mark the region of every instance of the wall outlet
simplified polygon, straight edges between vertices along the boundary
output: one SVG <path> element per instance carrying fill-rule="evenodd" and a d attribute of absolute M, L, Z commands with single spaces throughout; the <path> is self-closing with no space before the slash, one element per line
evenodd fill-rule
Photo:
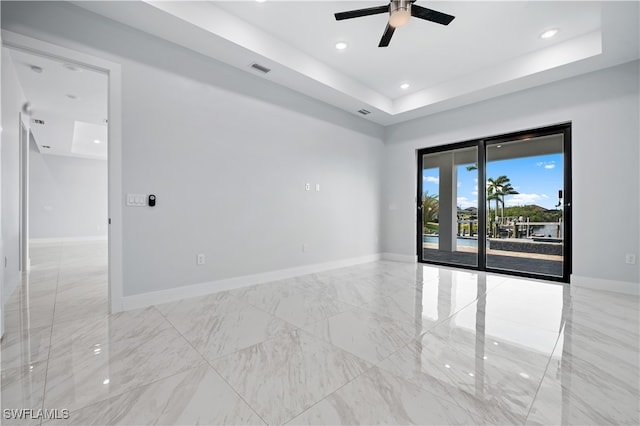
<path fill-rule="evenodd" d="M 316 184 L 315 187 L 316 192 L 319 192 L 320 190 L 320 184 Z"/>
<path fill-rule="evenodd" d="M 199 265 L 204 265 L 206 261 L 205 256 L 205 254 L 197 254 L 196 264 Z"/>
<path fill-rule="evenodd" d="M 636 255 L 632 253 L 627 253 L 625 256 L 625 260 L 626 264 L 636 265 Z"/>
<path fill-rule="evenodd" d="M 311 184 L 310 183 L 306 183 L 305 185 L 305 189 L 306 191 L 310 191 L 311 187 Z"/>
<path fill-rule="evenodd" d="M 303 253 L 308 251 L 309 248 L 307 243 L 303 243 L 302 247 L 302 251 Z"/>

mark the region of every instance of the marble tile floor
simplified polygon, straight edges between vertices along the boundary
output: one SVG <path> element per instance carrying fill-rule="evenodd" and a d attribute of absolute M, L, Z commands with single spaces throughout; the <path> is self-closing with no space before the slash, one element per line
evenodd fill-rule
<path fill-rule="evenodd" d="M 32 268 L 16 292 L 9 297 L 6 309 L 6 332 L 1 342 L 1 424 L 53 425 L 160 424 L 544 424 L 639 424 L 640 366 L 639 298 L 545 282 L 430 266 L 380 261 L 109 315 L 107 307 L 106 243 L 67 243 L 56 245 L 35 245 L 32 249 Z M 46 410 L 58 410 L 58 419 L 7 419 L 13 409 Z"/>

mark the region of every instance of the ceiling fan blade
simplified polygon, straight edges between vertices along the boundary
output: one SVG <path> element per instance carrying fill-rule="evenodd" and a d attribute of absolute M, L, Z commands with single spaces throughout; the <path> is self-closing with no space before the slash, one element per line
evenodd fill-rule
<path fill-rule="evenodd" d="M 387 47 L 390 43 L 392 37 L 395 30 L 396 29 L 388 24 L 387 25 L 385 31 L 381 39 L 378 47 Z"/>
<path fill-rule="evenodd" d="M 383 5 L 385 6 L 374 7 L 349 11 L 337 13 L 334 14 L 336 20 L 340 20 L 349 19 L 366 16 L 384 13 L 389 13 L 389 5 Z"/>
<path fill-rule="evenodd" d="M 412 4 L 411 11 L 412 16 L 418 18 L 433 22 L 444 25 L 448 25 L 455 17 L 447 14 Z"/>

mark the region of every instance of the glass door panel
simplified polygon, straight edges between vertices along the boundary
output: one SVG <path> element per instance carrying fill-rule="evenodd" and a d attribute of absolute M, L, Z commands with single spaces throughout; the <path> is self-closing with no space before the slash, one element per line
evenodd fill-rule
<path fill-rule="evenodd" d="M 478 150 L 477 146 L 473 146 L 421 155 L 421 166 L 420 199 L 418 205 L 420 228 L 419 250 L 423 261 L 427 261 L 469 266 L 478 266 Z"/>
<path fill-rule="evenodd" d="M 564 133 L 510 141 L 493 142 L 486 145 L 486 268 L 556 277 L 563 277 L 565 231 L 564 220 Z"/>

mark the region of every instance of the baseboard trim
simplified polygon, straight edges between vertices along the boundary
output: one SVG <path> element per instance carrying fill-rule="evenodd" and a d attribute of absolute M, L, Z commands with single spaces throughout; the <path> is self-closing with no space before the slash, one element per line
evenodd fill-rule
<path fill-rule="evenodd" d="M 613 292 L 637 296 L 640 296 L 640 284 L 638 283 L 612 280 L 589 277 L 573 275 L 572 273 L 570 280 L 571 285 L 577 288 L 583 288 Z"/>
<path fill-rule="evenodd" d="M 303 266 L 238 277 L 206 282 L 169 289 L 123 297 L 121 307 L 126 311 L 188 298 L 201 296 L 222 291 L 231 290 L 309 274 L 315 273 L 377 261 L 381 259 L 380 253 L 371 255 Z"/>
<path fill-rule="evenodd" d="M 96 236 L 76 237 L 54 238 L 35 238 L 29 239 L 29 243 L 37 244 L 42 243 L 42 244 L 49 243 L 75 242 L 105 241 L 109 238 L 105 235 L 106 236 Z"/>
<path fill-rule="evenodd" d="M 382 253 L 382 259 L 385 260 L 401 262 L 410 263 L 417 263 L 417 256 L 415 255 L 405 255 L 393 253 Z"/>

